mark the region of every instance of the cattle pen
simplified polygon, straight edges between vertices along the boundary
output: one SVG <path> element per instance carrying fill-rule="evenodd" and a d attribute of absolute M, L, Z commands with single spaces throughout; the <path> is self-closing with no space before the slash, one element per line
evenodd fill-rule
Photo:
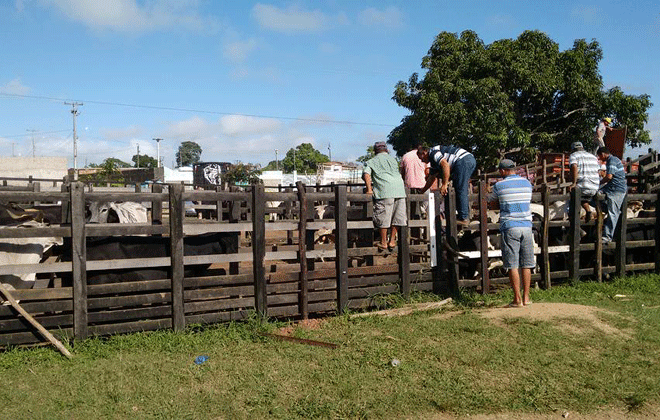
<path fill-rule="evenodd" d="M 421 216 L 419 203 L 429 200 L 429 195 L 407 194 L 409 225 L 400 229 L 397 249 L 382 252 L 373 244 L 372 197 L 364 194 L 361 187 L 344 185 L 306 186 L 301 183 L 268 191 L 261 184 L 240 188 L 189 191 L 181 184 L 151 184 L 149 191 L 121 192 L 92 191 L 81 182 L 65 183 L 60 191 L 45 192 L 35 188 L 0 190 L 0 202 L 28 207 L 52 203 L 60 213 L 60 221 L 38 227 L 6 226 L 0 230 L 0 242 L 48 237 L 64 238 L 60 249 L 37 264 L 0 264 L 0 276 L 10 276 L 25 273 L 36 273 L 35 287 L 11 290 L 12 297 L 43 326 L 64 340 L 159 329 L 182 330 L 188 325 L 240 320 L 253 314 L 281 318 L 299 318 L 378 307 L 394 292 L 407 297 L 415 291 L 451 293 L 461 288 L 473 288 L 485 294 L 508 282 L 508 278 L 491 268 L 501 251 L 489 248 L 489 237 L 497 233 L 498 224 L 490 219 L 486 198 L 492 175 L 480 174 L 469 197 L 474 216 L 468 228 L 459 231 L 455 218 L 455 193 L 451 190 L 445 198 L 433 192 L 433 218 Z M 532 201 L 543 209 L 542 217 L 536 219 L 538 268 L 531 279 L 545 289 L 560 281 L 588 278 L 600 281 L 607 276 L 660 269 L 660 243 L 656 241 L 660 220 L 655 210 L 660 192 L 654 187 L 632 189 L 626 202 L 641 202 L 646 212 L 631 218 L 623 210 L 613 243 L 604 245 L 592 239 L 602 228 L 602 216 L 585 224 L 580 218 L 578 189 L 567 193 L 562 181 L 538 183 Z M 124 224 L 87 222 L 85 212 L 90 202 L 142 202 L 149 210 L 149 223 Z M 39 343 L 41 338 L 31 325 L 10 306 L 0 306 L 0 346 Z M 205 203 L 197 206 L 215 211 L 214 216 L 204 219 L 185 217 L 185 202 Z M 569 203 L 567 216 L 554 221 L 551 216 L 554 203 Z M 332 219 L 313 216 L 319 204 L 333 207 Z M 92 250 L 100 244 L 112 244 L 110 257 Z M 473 249 L 456 249 L 468 236 L 475 240 Z M 330 241 L 318 241 L 322 231 Z M 277 220 L 268 220 L 268 214 L 278 214 Z M 647 165 L 658 167 L 657 158 Z M 437 259 L 430 254 L 437 249 Z"/>

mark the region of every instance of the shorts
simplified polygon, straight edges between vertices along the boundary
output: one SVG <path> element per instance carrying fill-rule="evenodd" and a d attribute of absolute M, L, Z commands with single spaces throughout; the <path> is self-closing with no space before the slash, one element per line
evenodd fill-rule
<path fill-rule="evenodd" d="M 387 198 L 383 199 L 374 199 L 373 212 L 373 221 L 376 228 L 388 228 L 392 225 L 399 226 L 403 226 L 407 225 L 406 204 L 405 198 Z"/>
<path fill-rule="evenodd" d="M 536 266 L 535 261 L 533 235 L 532 228 L 526 227 L 513 227 L 501 232 L 502 238 L 502 252 L 503 268 L 507 270 L 521 268 L 533 268 Z"/>
<path fill-rule="evenodd" d="M 581 189 L 581 202 L 583 203 L 587 203 L 591 201 L 598 191 L 597 190 Z"/>

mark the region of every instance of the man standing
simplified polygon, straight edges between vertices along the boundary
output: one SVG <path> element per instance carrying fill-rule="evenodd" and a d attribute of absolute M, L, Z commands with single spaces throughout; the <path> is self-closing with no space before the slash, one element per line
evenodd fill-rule
<path fill-rule="evenodd" d="M 515 173 L 515 163 L 508 159 L 502 159 L 499 164 L 498 169 L 503 179 L 495 184 L 490 200 L 499 205 L 500 213 L 500 230 L 502 238 L 502 253 L 503 267 L 507 270 L 514 296 L 513 300 L 508 306 L 513 307 L 520 307 L 531 304 L 529 293 L 531 281 L 531 269 L 535 267 L 535 263 L 532 227 L 532 217 L 530 206 L 532 195 L 532 184 L 526 179 L 521 177 Z M 520 294 L 520 282 L 522 276 L 523 295 Z"/>
<path fill-rule="evenodd" d="M 581 190 L 582 206 L 586 212 L 585 222 L 591 221 L 592 213 L 589 204 L 590 200 L 594 197 L 598 190 L 600 181 L 599 171 L 600 165 L 596 156 L 590 153 L 585 151 L 581 142 L 574 142 L 571 147 L 573 152 L 569 158 L 569 163 L 573 182 L 569 189 L 578 188 Z"/>
<path fill-rule="evenodd" d="M 608 117 L 604 117 L 595 128 L 594 138 L 594 142 L 597 148 L 605 146 L 604 139 L 607 132 L 613 130 L 609 126 L 611 125 L 612 119 Z"/>
<path fill-rule="evenodd" d="M 476 161 L 473 155 L 467 151 L 459 147 L 438 145 L 430 149 L 424 146 L 419 147 L 417 153 L 420 160 L 431 165 L 431 169 L 425 185 L 421 192 L 426 192 L 437 178 L 441 177 L 440 191 L 443 195 L 447 194 L 449 180 L 451 176 L 456 192 L 457 209 L 458 215 L 457 220 L 457 224 L 464 226 L 469 225 L 470 212 L 468 195 L 469 191 L 470 179 L 476 167 Z"/>
<path fill-rule="evenodd" d="M 604 223 L 602 242 L 609 243 L 613 238 L 614 230 L 617 224 L 621 211 L 623 201 L 627 192 L 627 183 L 624 168 L 621 160 L 617 157 L 612 155 L 607 147 L 601 147 L 596 151 L 600 160 L 605 162 L 606 166 L 606 173 L 600 182 L 601 186 L 600 191 L 606 195 L 607 218 Z"/>
<path fill-rule="evenodd" d="M 418 144 L 414 149 L 404 154 L 401 159 L 400 166 L 401 175 L 403 178 L 405 187 L 409 188 L 412 194 L 419 194 L 425 185 L 426 179 L 426 170 L 427 164 L 421 161 L 417 155 Z M 426 214 L 428 205 L 426 201 L 422 202 L 411 202 L 411 217 L 419 215 L 418 208 L 421 212 L 421 214 Z"/>
<path fill-rule="evenodd" d="M 374 205 L 373 210 L 373 217 L 374 225 L 380 230 L 380 241 L 376 246 L 381 250 L 387 249 L 391 251 L 396 247 L 397 227 L 407 225 L 406 204 L 405 198 L 406 194 L 404 184 L 399 169 L 398 161 L 388 153 L 386 142 L 375 142 L 374 147 L 375 156 L 366 162 L 363 171 L 363 178 L 366 184 L 367 194 L 373 194 Z M 388 242 L 387 232 L 391 227 L 391 234 Z"/>

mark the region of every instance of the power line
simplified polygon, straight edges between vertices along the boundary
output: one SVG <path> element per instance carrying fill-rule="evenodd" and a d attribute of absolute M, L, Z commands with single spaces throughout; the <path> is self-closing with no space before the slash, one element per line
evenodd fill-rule
<path fill-rule="evenodd" d="M 389 124 L 349 121 L 347 120 L 331 120 L 308 118 L 264 115 L 214 111 L 188 108 L 184 108 L 157 106 L 124 103 L 118 102 L 102 101 L 87 100 L 83 101 L 88 104 L 92 104 L 116 106 L 158 110 L 201 113 L 217 115 L 232 115 L 248 117 L 261 118 L 320 123 L 339 124 L 386 127 L 394 127 L 394 125 Z M 74 101 L 67 99 L 43 96 L 0 93 L 0 96 L 33 99 L 39 99 L 53 101 Z"/>
<path fill-rule="evenodd" d="M 44 134 L 52 134 L 57 133 L 68 132 L 72 131 L 69 129 L 65 129 L 67 130 L 46 131 L 40 132 L 42 131 L 35 131 L 30 133 L 32 134 L 27 134 L 7 135 L 0 135 L 0 138 L 10 138 L 25 137 Z"/>

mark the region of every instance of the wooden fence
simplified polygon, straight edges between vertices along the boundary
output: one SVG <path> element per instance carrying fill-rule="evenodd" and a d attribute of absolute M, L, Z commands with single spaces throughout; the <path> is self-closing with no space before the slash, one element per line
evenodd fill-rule
<path fill-rule="evenodd" d="M 72 183 L 63 192 L 0 191 L 0 202 L 33 203 L 62 203 L 63 224 L 37 228 L 6 227 L 0 230 L 0 242 L 5 238 L 69 237 L 71 261 L 48 260 L 39 264 L 0 266 L 0 274 L 38 273 L 51 276 L 48 288 L 14 290 L 13 297 L 47 329 L 65 339 L 169 328 L 180 331 L 188 325 L 241 319 L 254 312 L 271 317 L 305 317 L 316 314 L 376 307 L 392 292 L 408 296 L 414 291 L 452 292 L 462 287 L 475 287 L 485 294 L 509 280 L 505 277 L 489 277 L 488 265 L 500 252 L 487 249 L 487 235 L 496 233 L 499 225 L 487 222 L 486 181 L 479 182 L 478 194 L 469 196 L 478 218 L 464 233 L 478 235 L 483 246 L 467 254 L 468 259 L 443 251 L 437 267 L 430 267 L 429 221 L 414 215 L 400 232 L 398 246 L 393 253 L 374 248 L 371 197 L 341 185 L 307 188 L 301 184 L 281 192 L 267 192 L 259 184 L 240 191 L 185 191 L 182 184 L 152 185 L 152 192 L 88 192 L 81 183 Z M 601 280 L 604 275 L 658 269 L 660 253 L 655 237 L 660 226 L 657 216 L 627 220 L 624 212 L 613 244 L 581 243 L 581 225 L 578 213 L 572 212 L 568 220 L 534 222 L 541 234 L 537 250 L 540 269 L 532 278 L 546 288 L 558 281 L 589 276 Z M 126 259 L 87 260 L 88 238 L 119 235 L 169 238 L 169 256 L 151 258 L 138 255 Z M 85 222 L 85 204 L 94 201 L 127 201 L 148 203 L 152 222 L 145 224 L 90 224 Z M 234 254 L 185 255 L 184 238 L 219 232 L 240 234 L 241 245 Z M 40 338 L 30 325 L 9 306 L 0 306 L 0 346 L 40 342 Z M 434 246 L 442 251 L 447 238 L 459 239 L 455 216 L 455 196 L 452 190 L 443 200 L 435 193 Z M 165 267 L 164 278 L 103 284 L 88 284 L 87 272 L 127 270 Z M 219 216 L 213 221 L 185 217 L 184 205 L 186 201 L 213 203 Z M 546 215 L 554 201 L 570 199 L 579 204 L 579 194 L 552 194 L 548 186 L 534 196 L 534 202 L 542 204 Z M 654 234 L 650 240 L 625 241 L 627 229 L 630 225 L 646 225 Z M 311 212 L 319 202 L 334 205 L 334 219 L 316 220 Z M 334 233 L 334 244 L 316 244 L 313 235 L 322 229 Z M 478 280 L 461 276 L 465 263 L 477 264 L 482 274 Z M 628 261 L 634 250 L 650 249 L 651 261 Z M 628 199 L 657 204 L 658 194 L 629 195 Z M 408 209 L 427 199 L 426 195 L 408 195 Z M 552 246 L 553 232 L 565 231 L 565 243 Z M 186 267 L 209 266 L 202 274 L 186 275 Z M 267 223 L 266 214 L 276 211 L 282 218 Z M 600 219 L 585 226 L 600 229 Z M 439 217 L 443 206 L 448 219 Z M 71 277 L 70 284 L 61 280 Z"/>

